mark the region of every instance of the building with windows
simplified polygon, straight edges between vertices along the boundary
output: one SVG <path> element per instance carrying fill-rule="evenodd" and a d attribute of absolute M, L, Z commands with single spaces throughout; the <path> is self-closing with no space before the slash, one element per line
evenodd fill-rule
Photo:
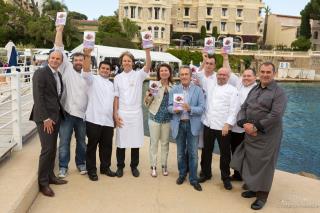
<path fill-rule="evenodd" d="M 201 27 L 205 27 L 208 35 L 212 33 L 213 28 L 216 28 L 220 36 L 216 39 L 221 41 L 224 37 L 229 36 L 234 37 L 235 43 L 240 45 L 247 42 L 254 43 L 263 36 L 260 30 L 263 19 L 261 15 L 264 4 L 262 0 L 183 0 L 119 0 L 119 17 L 120 23 L 124 18 L 128 18 L 134 21 L 139 25 L 141 30 L 150 30 L 154 33 L 155 43 L 160 50 L 167 47 L 170 43 L 170 39 L 176 40 L 188 45 L 194 45 L 200 37 Z"/>

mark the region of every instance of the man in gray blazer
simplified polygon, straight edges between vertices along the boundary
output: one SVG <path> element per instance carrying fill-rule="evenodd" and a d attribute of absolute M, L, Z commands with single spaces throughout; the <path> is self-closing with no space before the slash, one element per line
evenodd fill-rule
<path fill-rule="evenodd" d="M 34 103 L 30 117 L 30 119 L 36 123 L 41 145 L 41 152 L 39 161 L 38 176 L 38 182 L 40 190 L 45 196 L 53 197 L 54 193 L 48 184 L 54 184 L 59 185 L 68 183 L 67 181 L 58 179 L 53 173 L 57 146 L 57 138 L 59 130 L 60 122 L 64 115 L 64 111 L 61 105 L 60 100 L 63 89 L 63 85 L 61 75 L 58 71 L 58 67 L 62 64 L 62 52 L 54 51 L 49 56 L 48 65 L 35 71 L 33 78 L 33 95 Z"/>
<path fill-rule="evenodd" d="M 201 88 L 191 83 L 191 78 L 192 74 L 189 66 L 181 66 L 179 72 L 181 84 L 177 85 L 170 91 L 168 111 L 173 114 L 171 125 L 172 135 L 175 140 L 177 145 L 177 155 L 179 176 L 176 182 L 179 186 L 183 183 L 187 174 L 187 156 L 189 161 L 189 180 L 191 185 L 198 191 L 202 191 L 201 185 L 199 184 L 197 175 L 198 155 L 198 138 L 201 128 L 201 116 L 204 110 L 204 96 Z"/>

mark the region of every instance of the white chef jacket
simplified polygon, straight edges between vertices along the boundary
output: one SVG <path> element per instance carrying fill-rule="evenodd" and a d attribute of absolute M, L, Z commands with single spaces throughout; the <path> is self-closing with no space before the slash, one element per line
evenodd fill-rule
<path fill-rule="evenodd" d="M 87 92 L 88 96 L 88 104 L 86 112 L 86 116 L 85 118 L 88 122 L 103 126 L 114 127 L 113 113 L 114 91 L 114 87 L 112 82 L 108 79 L 104 78 L 99 75 L 94 75 L 90 72 L 82 72 L 82 75 L 89 88 Z"/>

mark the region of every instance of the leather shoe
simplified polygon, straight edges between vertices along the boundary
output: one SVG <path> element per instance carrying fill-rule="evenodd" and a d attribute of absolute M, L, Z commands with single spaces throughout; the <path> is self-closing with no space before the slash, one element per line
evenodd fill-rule
<path fill-rule="evenodd" d="M 91 181 L 98 181 L 98 177 L 96 173 L 88 173 L 88 176 Z"/>
<path fill-rule="evenodd" d="M 54 197 L 55 194 L 54 193 L 52 189 L 48 186 L 40 186 L 39 191 L 44 195 L 50 197 Z"/>
<path fill-rule="evenodd" d="M 226 180 L 224 181 L 223 182 L 224 188 L 227 190 L 231 190 L 232 189 L 232 185 L 230 181 L 231 180 Z"/>
<path fill-rule="evenodd" d="M 198 183 L 195 183 L 191 184 L 195 190 L 200 191 L 202 191 L 202 188 L 200 184 Z"/>
<path fill-rule="evenodd" d="M 102 170 L 101 169 L 100 174 L 104 174 L 110 177 L 115 177 L 116 175 L 117 174 L 110 169 L 110 168 L 105 169 L 107 170 Z"/>
<path fill-rule="evenodd" d="M 266 202 L 260 199 L 256 199 L 251 205 L 251 209 L 255 210 L 259 210 L 263 208 Z"/>
<path fill-rule="evenodd" d="M 118 168 L 116 172 L 116 176 L 120 178 L 121 177 L 123 176 L 123 168 Z"/>
<path fill-rule="evenodd" d="M 256 197 L 256 192 L 252 191 L 244 191 L 246 192 L 242 192 L 241 195 L 243 198 L 251 198 Z"/>
<path fill-rule="evenodd" d="M 202 183 L 206 182 L 206 181 L 211 179 L 211 177 L 201 176 L 200 176 L 198 181 L 200 182 L 198 183 Z"/>
<path fill-rule="evenodd" d="M 140 174 L 139 170 L 135 167 L 136 168 L 131 168 L 132 174 L 134 177 L 139 177 L 140 175 Z"/>
<path fill-rule="evenodd" d="M 66 184 L 69 182 L 66 180 L 64 180 L 57 178 L 54 179 L 49 182 L 49 184 L 60 185 Z"/>
<path fill-rule="evenodd" d="M 184 184 L 182 183 L 186 180 L 185 179 L 184 177 L 178 177 L 177 181 L 176 179 L 176 184 L 179 185 Z"/>

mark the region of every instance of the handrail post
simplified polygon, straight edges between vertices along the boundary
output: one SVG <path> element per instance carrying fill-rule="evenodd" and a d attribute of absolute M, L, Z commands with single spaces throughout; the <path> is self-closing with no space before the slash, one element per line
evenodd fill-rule
<path fill-rule="evenodd" d="M 20 72 L 17 72 L 16 67 L 11 67 L 12 74 L 13 74 L 11 78 L 11 88 L 12 108 L 12 118 L 14 121 L 12 125 L 12 137 L 13 141 L 17 144 L 13 150 L 18 151 L 22 149 L 22 140 L 21 119 L 22 115 L 21 106 L 21 97 L 20 93 L 21 88 L 20 77 Z"/>

